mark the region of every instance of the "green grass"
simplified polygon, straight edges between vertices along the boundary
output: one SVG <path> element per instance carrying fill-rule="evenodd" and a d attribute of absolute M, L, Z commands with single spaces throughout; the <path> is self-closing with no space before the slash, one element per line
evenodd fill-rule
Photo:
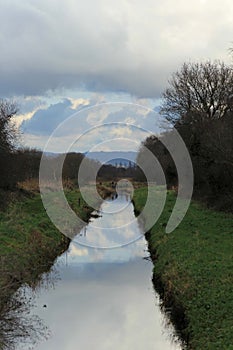
<path fill-rule="evenodd" d="M 51 267 L 56 257 L 62 253 L 68 247 L 69 239 L 62 234 L 51 222 L 44 208 L 39 194 L 35 194 L 30 198 L 24 198 L 11 203 L 4 212 L 0 212 L 0 312 L 1 307 L 8 298 L 21 284 L 26 283 L 30 285 L 36 282 L 40 275 Z M 79 190 L 68 190 L 64 192 L 71 207 L 83 221 L 87 221 L 93 208 L 88 207 L 81 197 Z M 79 207 L 78 203 L 78 198 L 82 199 Z"/>
<path fill-rule="evenodd" d="M 183 221 L 172 233 L 166 234 L 165 227 L 175 203 L 175 196 L 174 192 L 168 192 L 166 204 L 163 213 L 152 229 L 148 237 L 151 254 L 154 261 L 154 281 L 159 282 L 166 305 L 171 306 L 176 311 L 181 309 L 187 321 L 183 325 L 182 334 L 188 341 L 188 348 L 198 350 L 228 350 L 233 349 L 233 251 L 233 215 L 212 211 L 193 201 Z M 135 210 L 140 213 L 143 208 L 146 200 L 147 188 L 142 188 L 135 191 L 134 196 Z M 182 317 L 179 313 L 176 317 Z"/>

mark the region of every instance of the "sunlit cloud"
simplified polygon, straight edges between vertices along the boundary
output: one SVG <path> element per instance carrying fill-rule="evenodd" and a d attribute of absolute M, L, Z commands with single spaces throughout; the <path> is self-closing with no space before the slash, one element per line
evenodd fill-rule
<path fill-rule="evenodd" d="M 43 106 L 41 106 L 34 109 L 33 111 L 22 114 L 18 114 L 13 117 L 12 120 L 15 124 L 18 129 L 22 124 L 24 121 L 28 121 L 31 120 L 37 111 L 40 110 L 44 109 L 44 110 L 48 107 L 45 105 Z"/>
<path fill-rule="evenodd" d="M 90 102 L 88 99 L 80 98 L 74 99 L 76 98 L 69 97 L 69 99 L 71 102 L 71 109 L 76 110 L 79 108 L 77 107 L 83 106 L 87 106 L 91 103 Z"/>
<path fill-rule="evenodd" d="M 80 257 L 84 256 L 88 256 L 89 253 L 87 248 L 79 247 L 77 245 L 73 244 L 70 246 L 69 255 L 73 257 L 74 256 Z"/>

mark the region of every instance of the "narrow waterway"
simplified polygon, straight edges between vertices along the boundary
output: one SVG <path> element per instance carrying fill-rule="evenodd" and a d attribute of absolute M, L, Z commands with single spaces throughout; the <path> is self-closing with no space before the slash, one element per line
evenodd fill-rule
<path fill-rule="evenodd" d="M 134 215 L 133 205 L 127 195 L 120 195 L 116 198 L 105 201 L 100 209 L 99 216 L 91 219 L 90 223 L 77 235 L 71 244 L 68 251 L 58 258 L 51 275 L 57 275 L 53 286 L 39 288 L 35 293 L 35 304 L 31 311 L 31 315 L 37 315 L 48 326 L 49 334 L 47 339 L 42 340 L 32 348 L 32 344 L 18 344 L 17 349 L 62 350 L 116 350 L 139 350 L 143 349 L 152 350 L 177 350 L 182 348 L 175 340 L 173 328 L 167 324 L 166 316 L 160 310 L 158 295 L 154 291 L 151 279 L 153 266 L 148 257 L 147 244 Z"/>

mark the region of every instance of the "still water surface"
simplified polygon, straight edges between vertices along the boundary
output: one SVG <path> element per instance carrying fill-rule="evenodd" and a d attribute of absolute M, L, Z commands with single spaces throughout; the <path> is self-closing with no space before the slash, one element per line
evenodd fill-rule
<path fill-rule="evenodd" d="M 127 196 L 119 196 L 114 200 L 108 200 L 103 203 L 100 212 L 100 217 L 91 220 L 89 224 L 77 235 L 66 253 L 59 257 L 55 265 L 57 279 L 53 287 L 47 288 L 40 288 L 36 293 L 36 301 L 31 313 L 39 316 L 49 328 L 50 334 L 47 340 L 42 341 L 33 348 L 39 350 L 112 350 L 142 350 L 181 350 L 180 345 L 172 340 L 173 328 L 167 325 L 166 318 L 161 312 L 159 305 L 159 297 L 154 291 L 151 280 L 153 264 L 148 260 L 147 244 L 138 223 L 134 216 L 133 206 Z M 31 345 L 19 345 L 18 349 L 29 349 Z M 130 220 L 131 224 L 127 225 Z"/>

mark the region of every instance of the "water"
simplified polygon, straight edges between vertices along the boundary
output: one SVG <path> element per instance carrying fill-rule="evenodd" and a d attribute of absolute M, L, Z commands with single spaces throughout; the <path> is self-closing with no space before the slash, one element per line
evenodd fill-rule
<path fill-rule="evenodd" d="M 101 208 L 100 217 L 94 219 L 78 234 L 70 245 L 69 250 L 60 257 L 55 264 L 56 280 L 53 287 L 46 288 L 42 287 L 37 290 L 35 304 L 30 314 L 39 316 L 48 327 L 50 333 L 48 338 L 39 342 L 33 349 L 44 350 L 72 350 L 76 349 L 95 350 L 139 350 L 143 349 L 152 350 L 177 350 L 182 348 L 174 340 L 172 327 L 167 325 L 166 318 L 160 311 L 158 295 L 154 291 L 151 280 L 153 265 L 148 259 L 147 245 L 138 223 L 134 216 L 133 207 L 127 196 L 119 196 L 114 200 L 105 201 Z M 17 349 L 28 349 L 32 347 L 28 344 L 18 344 Z"/>

